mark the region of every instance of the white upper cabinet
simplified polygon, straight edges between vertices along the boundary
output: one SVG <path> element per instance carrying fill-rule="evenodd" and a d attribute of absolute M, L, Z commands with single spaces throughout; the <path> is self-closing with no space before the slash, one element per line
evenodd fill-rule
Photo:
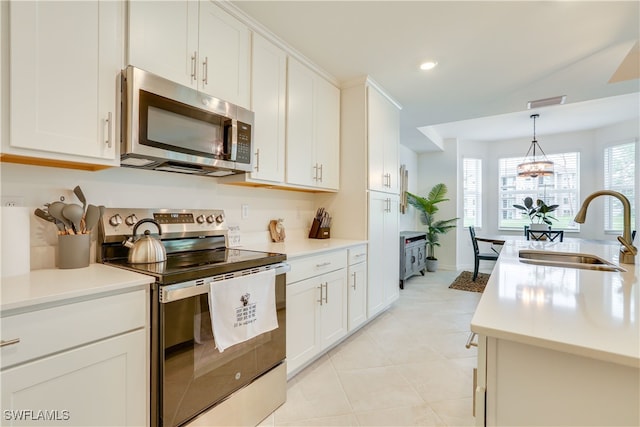
<path fill-rule="evenodd" d="M 334 86 L 295 59 L 289 57 L 288 74 L 287 135 L 287 183 L 291 184 L 324 189 L 337 190 L 339 186 L 340 90 Z"/>
<path fill-rule="evenodd" d="M 285 182 L 285 140 L 286 94 L 286 53 L 281 49 L 254 32 L 252 51 L 252 97 L 251 108 L 255 115 L 255 120 L 253 130 L 254 170 L 250 175 L 251 179 L 279 183 Z"/>
<path fill-rule="evenodd" d="M 138 67 L 176 82 L 193 87 L 212 96 L 228 101 L 246 108 L 250 108 L 250 29 L 211 0 L 177 2 L 169 1 L 148 1 L 134 0 L 129 2 L 129 64 Z"/>
<path fill-rule="evenodd" d="M 369 165 L 369 189 L 397 194 L 399 190 L 399 109 L 386 97 L 373 87 L 368 86 L 367 90 L 368 112 L 368 145 Z"/>
<path fill-rule="evenodd" d="M 10 3 L 10 69 L 10 125 L 9 142 L 3 142 L 2 152 L 6 154 L 98 165 L 114 166 L 118 164 L 117 151 L 116 104 L 119 74 L 123 66 L 123 4 L 117 1 L 63 2 L 36 1 L 32 2 L 15 1 Z"/>

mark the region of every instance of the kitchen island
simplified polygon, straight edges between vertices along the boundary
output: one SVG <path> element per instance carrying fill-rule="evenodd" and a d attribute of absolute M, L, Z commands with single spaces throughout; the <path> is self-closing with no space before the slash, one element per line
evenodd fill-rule
<path fill-rule="evenodd" d="M 478 364 L 475 409 L 477 425 L 640 425 L 640 316 L 639 265 L 618 264 L 619 245 L 576 240 L 561 242 L 509 241 L 505 244 L 471 322 L 471 330 L 478 335 Z M 523 263 L 519 257 L 520 250 L 538 250 L 592 254 L 621 267 L 627 271 L 604 271 Z"/>

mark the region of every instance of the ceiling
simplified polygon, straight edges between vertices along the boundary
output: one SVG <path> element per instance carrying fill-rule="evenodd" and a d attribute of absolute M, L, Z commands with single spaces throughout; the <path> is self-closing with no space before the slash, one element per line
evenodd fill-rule
<path fill-rule="evenodd" d="M 530 113 L 540 113 L 536 128 L 539 135 L 589 129 L 640 116 L 640 65 L 637 42 L 640 37 L 640 1 L 494 1 L 230 1 L 236 6 L 342 83 L 367 74 L 404 107 L 401 113 L 401 144 L 417 152 L 438 150 L 443 138 L 462 138 L 474 140 L 498 140 L 530 136 L 532 131 Z M 566 94 L 566 104 L 527 111 L 527 102 Z M 439 66 L 428 72 L 419 70 L 419 64 L 427 60 L 436 60 Z"/>

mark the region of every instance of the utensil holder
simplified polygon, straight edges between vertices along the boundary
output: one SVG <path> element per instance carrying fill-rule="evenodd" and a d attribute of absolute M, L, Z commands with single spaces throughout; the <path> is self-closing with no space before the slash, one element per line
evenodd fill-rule
<path fill-rule="evenodd" d="M 314 219 L 312 225 L 309 235 L 309 238 L 320 239 L 326 239 L 330 238 L 330 228 L 326 227 L 320 227 L 321 222 L 316 219 Z"/>
<path fill-rule="evenodd" d="M 91 234 L 78 234 L 76 235 L 62 235 L 58 236 L 58 259 L 57 266 L 61 269 L 71 269 L 88 267 L 90 263 L 90 241 Z"/>

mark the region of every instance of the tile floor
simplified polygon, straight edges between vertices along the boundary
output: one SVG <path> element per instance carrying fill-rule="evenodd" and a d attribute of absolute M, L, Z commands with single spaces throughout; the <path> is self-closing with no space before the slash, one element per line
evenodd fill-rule
<path fill-rule="evenodd" d="M 447 288 L 459 272 L 451 271 L 439 271 L 421 276 L 415 276 L 407 281 L 398 301 L 389 309 L 301 372 L 289 381 L 287 402 L 260 425 L 269 426 L 471 426 L 475 423 L 472 413 L 472 370 L 475 365 L 476 348 L 465 349 L 470 321 L 481 294 Z"/>

